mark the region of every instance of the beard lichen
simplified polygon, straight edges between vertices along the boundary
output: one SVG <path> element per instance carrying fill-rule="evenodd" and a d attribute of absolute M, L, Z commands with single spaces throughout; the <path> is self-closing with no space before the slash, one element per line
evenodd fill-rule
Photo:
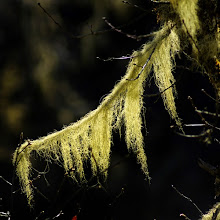
<path fill-rule="evenodd" d="M 172 14 L 177 14 L 169 20 L 161 21 L 162 25 L 159 31 L 153 33 L 154 37 L 153 40 L 144 44 L 140 50 L 133 52 L 125 76 L 118 82 L 110 93 L 104 98 L 99 106 L 94 110 L 90 112 L 78 121 L 65 127 L 61 130 L 35 140 L 25 142 L 19 147 L 16 150 L 13 157 L 13 163 L 20 181 L 22 190 L 26 195 L 30 206 L 33 201 L 33 191 L 31 181 L 31 172 L 32 168 L 31 159 L 31 153 L 34 151 L 43 158 L 48 161 L 56 162 L 62 165 L 64 169 L 73 179 L 73 181 L 82 182 L 87 181 L 84 169 L 86 164 L 90 163 L 93 176 L 100 175 L 106 178 L 110 160 L 113 130 L 121 132 L 121 128 L 125 127 L 125 140 L 129 151 L 135 154 L 143 172 L 149 180 L 150 178 L 147 163 L 147 159 L 144 148 L 144 142 L 142 132 L 143 97 L 145 82 L 153 69 L 155 82 L 159 89 L 166 109 L 181 130 L 182 129 L 180 120 L 177 113 L 175 102 L 176 90 L 174 85 L 175 81 L 172 71 L 175 69 L 175 56 L 181 52 L 182 39 L 190 41 L 193 49 L 192 53 L 196 54 L 197 34 L 200 29 L 200 23 L 197 15 L 198 7 L 198 1 L 184 0 L 180 1 L 176 0 L 170 0 L 169 8 L 173 10 Z M 219 59 L 218 54 L 211 54 L 214 56 Z"/>

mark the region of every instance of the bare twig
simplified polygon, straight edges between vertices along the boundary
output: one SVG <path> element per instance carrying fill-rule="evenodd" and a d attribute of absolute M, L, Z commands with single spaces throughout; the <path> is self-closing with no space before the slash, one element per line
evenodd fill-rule
<path fill-rule="evenodd" d="M 202 216 L 203 214 L 201 210 L 192 200 L 193 199 L 191 199 L 183 194 L 173 185 L 170 186 L 182 197 L 187 200 L 191 203 L 192 203 L 195 208 L 199 211 Z"/>
<path fill-rule="evenodd" d="M 142 67 L 141 71 L 139 73 L 136 78 L 132 79 L 126 79 L 129 81 L 133 81 L 138 79 L 142 73 L 149 62 L 156 48 L 156 46 L 155 46 L 152 51 L 150 55 L 145 63 Z"/>
<path fill-rule="evenodd" d="M 8 219 L 9 220 L 10 220 L 10 216 L 11 218 L 10 213 L 9 211 L 5 212 L 0 212 L 0 217 L 7 217 Z"/>
<path fill-rule="evenodd" d="M 199 134 L 193 135 L 185 134 L 178 132 L 174 130 L 174 134 L 175 133 L 178 135 L 188 138 L 200 138 L 205 136 L 205 135 L 209 132 L 205 131 Z"/>
<path fill-rule="evenodd" d="M 180 217 L 184 217 L 186 220 L 190 220 L 186 215 L 182 213 L 181 215 L 180 213 Z"/>
<path fill-rule="evenodd" d="M 47 185 L 48 186 L 50 186 L 50 184 L 46 178 L 46 174 L 49 173 L 50 169 L 48 162 L 47 163 L 45 168 L 44 171 L 39 171 L 33 167 L 31 168 L 39 174 L 39 175 L 43 175 L 44 178 Z"/>
<path fill-rule="evenodd" d="M 18 161 L 18 157 L 23 151 L 27 150 L 25 149 L 31 145 L 31 141 L 28 139 L 26 140 L 27 144 L 20 152 L 19 149 L 16 156 L 14 168 L 16 169 L 17 166 L 21 159 L 21 157 Z M 17 148 L 18 149 L 21 147 L 22 143 L 21 141 Z M 23 139 L 23 136 L 22 137 Z"/>
<path fill-rule="evenodd" d="M 209 111 L 199 110 L 197 108 L 196 112 L 203 114 L 205 114 L 211 116 L 216 117 L 216 113 L 208 112 Z M 218 117 L 220 117 L 219 114 Z"/>
<path fill-rule="evenodd" d="M 176 82 L 173 83 L 168 87 L 162 91 L 154 94 L 146 94 L 142 96 L 146 97 L 153 97 L 158 96 L 162 94 L 169 89 L 174 86 Z"/>
<path fill-rule="evenodd" d="M 219 103 L 220 103 L 217 99 L 214 98 L 210 95 L 203 89 L 200 90 L 211 99 L 216 102 Z"/>
<path fill-rule="evenodd" d="M 204 123 L 209 127 L 213 128 L 220 131 L 220 128 L 217 127 L 213 125 L 206 121 L 204 117 L 202 115 L 198 110 L 194 103 L 192 98 L 189 96 L 188 97 L 188 98 L 190 101 L 195 111 L 196 112 L 197 112 L 201 119 L 203 123 Z"/>
<path fill-rule="evenodd" d="M 50 14 L 44 9 L 45 8 L 41 6 L 41 3 L 38 3 L 38 5 L 49 18 L 61 29 L 63 29 L 63 28 Z"/>
<path fill-rule="evenodd" d="M 50 203 L 51 202 L 50 199 L 45 196 L 37 187 L 32 184 L 32 186 L 40 196 L 46 200 Z"/>
<path fill-rule="evenodd" d="M 219 145 L 220 143 L 220 141 L 218 139 L 214 138 L 214 142 L 215 140 Z"/>
<path fill-rule="evenodd" d="M 192 71 L 190 68 L 182 65 L 176 65 L 176 68 L 183 69 L 188 71 Z"/>
<path fill-rule="evenodd" d="M 133 56 L 123 56 L 121 57 L 112 57 L 105 59 L 99 58 L 101 57 L 96 57 L 96 58 L 106 62 L 106 61 L 119 60 L 131 59 L 135 57 Z"/>
<path fill-rule="evenodd" d="M 162 0 L 150 0 L 154 3 L 166 3 L 170 4 L 170 1 Z"/>
<path fill-rule="evenodd" d="M 201 168 L 208 172 L 213 176 L 216 176 L 218 173 L 218 169 L 210 164 L 206 162 L 199 158 L 198 163 Z"/>
<path fill-rule="evenodd" d="M 108 22 L 108 21 L 104 19 L 106 18 L 102 19 L 112 28 L 110 29 L 98 31 L 94 31 L 92 28 L 92 24 L 90 27 L 90 33 L 82 35 L 74 35 L 62 27 L 51 15 L 41 4 L 42 3 L 38 3 L 38 5 L 42 10 L 53 22 L 56 25 L 65 33 L 69 36 L 74 39 L 81 39 L 90 36 L 95 35 L 99 35 L 112 31 L 117 31 L 124 34 L 128 37 L 132 38 L 138 41 L 142 39 L 143 38 L 147 38 L 154 35 L 154 34 L 141 35 L 135 36 L 137 35 L 133 35 L 127 34 L 121 31 L 120 28 L 121 28 L 128 25 L 123 25 L 119 27 L 115 27 Z M 135 20 L 137 19 L 132 19 Z"/>
<path fill-rule="evenodd" d="M 126 4 L 133 7 L 145 12 L 149 12 L 149 10 L 143 8 L 135 4 L 133 4 L 127 1 L 122 1 L 122 3 Z"/>
<path fill-rule="evenodd" d="M 57 214 L 57 215 L 52 218 L 53 219 L 57 218 L 64 214 L 62 210 Z"/>
<path fill-rule="evenodd" d="M 36 220 L 38 220 L 43 214 L 44 216 L 45 211 L 41 211 L 35 219 Z"/>
<path fill-rule="evenodd" d="M 123 187 L 122 187 L 120 192 L 116 197 L 116 199 L 120 198 L 125 192 L 125 188 Z"/>
<path fill-rule="evenodd" d="M 39 195 L 49 202 L 51 202 L 50 199 L 47 198 L 37 187 L 33 185 L 33 182 L 39 179 L 40 177 L 41 179 L 41 175 L 36 176 L 38 177 L 33 178 L 33 180 L 30 180 L 28 184 L 26 185 L 31 185 L 32 189 L 33 187 Z M 15 194 L 18 190 L 14 192 Z M 32 194 L 28 197 L 29 198 Z"/>
<path fill-rule="evenodd" d="M 104 20 L 106 24 L 112 28 L 112 30 L 113 30 L 126 36 L 129 38 L 130 38 L 134 39 L 138 41 L 142 39 L 143 38 L 147 38 L 153 36 L 154 36 L 154 34 L 138 35 L 134 35 L 123 32 L 122 30 L 112 25 L 106 18 L 106 17 L 101 18 Z"/>
<path fill-rule="evenodd" d="M 5 182 L 11 186 L 12 186 L 12 183 L 11 183 L 4 178 L 5 177 L 0 176 L 0 180 L 1 179 Z"/>
<path fill-rule="evenodd" d="M 199 61 L 188 54 L 186 53 L 188 52 L 183 51 L 182 52 L 186 57 L 189 61 L 194 62 L 196 63 L 198 67 L 200 67 L 201 70 L 199 72 L 198 69 L 196 71 L 200 73 L 207 74 L 207 72 L 204 66 L 202 65 L 201 64 Z M 191 71 L 189 68 L 187 69 Z"/>
<path fill-rule="evenodd" d="M 58 26 L 61 30 L 69 36 L 74 39 L 80 39 L 93 35 L 98 35 L 103 34 L 107 32 L 111 31 L 113 30 L 107 30 L 97 31 L 93 31 L 92 28 L 92 24 L 90 27 L 90 33 L 82 35 L 74 35 L 68 31 L 63 28 L 50 14 L 41 4 L 42 3 L 38 3 L 38 5 L 47 16 L 52 20 L 54 24 Z"/>
<path fill-rule="evenodd" d="M 185 23 L 183 19 L 182 22 L 185 28 L 188 35 L 192 41 L 199 53 L 201 54 L 199 47 L 198 48 L 197 44 L 190 33 L 189 34 L 188 28 L 187 28 Z"/>
<path fill-rule="evenodd" d="M 182 126 L 187 127 L 203 127 L 207 125 L 203 124 L 185 124 Z"/>
<path fill-rule="evenodd" d="M 36 177 L 29 181 L 30 182 L 25 185 L 25 186 L 32 185 L 33 187 L 33 182 L 41 178 L 41 175 L 40 174 L 36 176 Z M 21 188 L 18 189 L 12 192 L 14 194 L 22 190 L 21 189 Z"/>

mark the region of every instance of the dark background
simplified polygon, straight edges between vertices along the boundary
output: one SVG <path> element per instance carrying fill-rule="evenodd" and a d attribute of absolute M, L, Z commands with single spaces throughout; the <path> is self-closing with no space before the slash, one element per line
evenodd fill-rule
<path fill-rule="evenodd" d="M 106 17 L 114 26 L 120 27 L 123 32 L 135 35 L 147 34 L 157 30 L 159 26 L 154 8 L 158 5 L 145 0 L 129 1 L 143 9 L 127 4 L 123 4 L 121 0 L 71 0 L 45 0 L 40 2 L 42 6 L 62 27 L 55 24 L 38 5 L 38 1 L 22 0 L 7 0 L 0 3 L 0 113 L 0 175 L 11 182 L 13 175 L 13 169 L 11 161 L 12 155 L 19 142 L 20 133 L 24 132 L 24 138 L 35 139 L 55 130 L 59 130 L 65 125 L 70 124 L 98 106 L 103 96 L 109 92 L 125 73 L 129 60 L 115 60 L 106 62 L 96 58 L 122 57 L 130 54 L 151 38 L 145 38 L 138 41 L 118 32 L 114 31 L 103 21 L 102 17 Z M 211 140 L 212 144 L 205 144 L 204 139 L 180 137 L 170 126 L 174 125 L 164 107 L 160 96 L 144 98 L 146 112 L 145 116 L 146 122 L 145 143 L 149 169 L 152 180 L 150 186 L 136 163 L 135 156 L 128 153 L 124 141 L 120 139 L 118 134 L 114 134 L 113 140 L 111 165 L 107 182 L 103 183 L 103 187 L 94 187 L 95 180 L 81 187 L 76 186 L 71 180 L 63 178 L 64 174 L 62 169 L 55 165 L 50 165 L 50 170 L 45 177 L 33 182 L 35 188 L 35 208 L 30 210 L 24 197 L 19 190 L 11 199 L 11 186 L 0 178 L 0 211 L 11 211 L 15 219 L 39 219 L 54 218 L 62 208 L 63 214 L 56 219 L 72 219 L 76 214 L 79 219 L 147 219 L 151 220 L 184 219 L 178 215 L 184 212 L 191 220 L 200 218 L 200 214 L 193 204 L 179 195 L 170 185 L 174 185 L 180 192 L 189 197 L 205 212 L 216 202 L 214 187 L 214 177 L 199 167 L 198 162 L 199 157 L 214 166 L 219 165 L 219 145 L 213 139 L 218 137 L 218 133 L 214 133 Z M 193 123 L 201 123 L 201 119 L 194 111 L 187 97 L 191 96 L 199 109 L 206 109 L 211 112 L 215 112 L 215 103 L 202 92 L 202 87 L 211 95 L 215 94 L 206 76 L 198 71 L 190 71 L 181 67 L 191 65 L 184 57 L 177 60 L 177 67 L 175 73 L 178 94 L 177 109 L 184 124 Z M 146 84 L 146 94 L 153 94 L 158 92 L 152 78 Z M 203 128 L 194 128 L 190 127 L 185 130 L 187 134 L 199 134 Z M 43 171 L 45 166 L 44 161 L 35 158 L 39 170 Z M 61 192 L 59 198 L 53 199 L 59 188 Z M 17 178 L 13 190 L 19 189 Z M 43 198 L 38 191 L 43 192 L 47 199 Z M 88 37 L 72 37 L 88 34 Z M 13 202 L 13 210 L 9 210 Z"/>

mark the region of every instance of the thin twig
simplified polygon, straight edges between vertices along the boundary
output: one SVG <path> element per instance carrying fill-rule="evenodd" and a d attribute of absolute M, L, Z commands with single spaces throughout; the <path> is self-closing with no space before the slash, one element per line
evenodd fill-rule
<path fill-rule="evenodd" d="M 154 3 L 166 3 L 170 4 L 170 1 L 162 0 L 150 0 Z"/>
<path fill-rule="evenodd" d="M 219 145 L 220 143 L 220 141 L 218 139 L 214 138 L 214 142 L 215 140 Z"/>
<path fill-rule="evenodd" d="M 4 178 L 5 177 L 0 176 L 0 180 L 1 179 L 5 182 L 11 186 L 12 186 L 12 183 L 11 183 Z"/>
<path fill-rule="evenodd" d="M 113 30 L 126 36 L 129 38 L 130 38 L 134 39 L 138 41 L 142 39 L 143 38 L 147 38 L 153 36 L 154 36 L 154 34 L 138 35 L 134 35 L 123 32 L 122 30 L 112 25 L 106 18 L 106 17 L 101 18 L 104 20 L 106 24 L 112 28 L 112 30 Z"/>
<path fill-rule="evenodd" d="M 116 197 L 116 199 L 120 198 L 125 192 L 125 188 L 123 187 L 122 187 L 120 192 Z"/>
<path fill-rule="evenodd" d="M 98 31 L 93 31 L 92 26 L 91 24 L 90 29 L 90 33 L 82 35 L 74 35 L 62 27 L 50 14 L 41 4 L 42 3 L 38 3 L 38 5 L 42 10 L 53 22 L 56 25 L 65 33 L 69 36 L 74 39 L 81 39 L 90 36 L 96 35 L 100 35 L 111 31 L 119 30 L 123 27 L 128 25 L 123 25 L 119 27 L 115 27 L 110 29 Z M 140 36 L 126 34 L 126 36 L 130 37 L 138 41 L 142 39 L 143 38 L 147 38 L 152 36 L 155 34 L 139 35 Z M 137 19 L 133 19 L 132 22 L 132 24 L 134 20 L 136 20 Z M 113 27 L 113 25 L 111 26 Z M 123 34 L 125 34 L 124 32 Z"/>
<path fill-rule="evenodd" d="M 169 89 L 174 86 L 176 82 L 173 83 L 168 87 L 162 91 L 154 94 L 146 94 L 142 96 L 146 97 L 153 97 L 158 96 L 162 94 Z"/>
<path fill-rule="evenodd" d="M 126 4 L 133 7 L 145 12 L 149 12 L 149 10 L 143 8 L 135 4 L 133 4 L 127 1 L 122 1 L 122 3 Z"/>
<path fill-rule="evenodd" d="M 24 151 L 25 151 L 27 147 L 31 145 L 31 141 L 29 140 L 30 139 L 26 140 L 27 144 L 20 152 L 19 149 L 20 148 L 22 144 L 19 144 L 17 149 L 18 149 L 15 161 L 15 167 L 14 165 L 15 169 L 19 163 L 21 159 L 21 157 L 18 161 L 18 156 Z"/>
<path fill-rule="evenodd" d="M 149 62 L 156 48 L 156 46 L 155 46 L 152 51 L 150 55 L 145 63 L 142 67 L 141 71 L 139 73 L 136 78 L 130 79 L 126 79 L 129 81 L 133 81 L 138 79 L 142 73 Z"/>
<path fill-rule="evenodd" d="M 203 214 L 201 210 L 192 200 L 193 199 L 191 199 L 183 194 L 173 185 L 170 186 L 182 197 L 187 200 L 194 205 L 195 208 L 199 211 L 202 216 Z"/>
<path fill-rule="evenodd" d="M 201 119 L 203 123 L 204 123 L 208 126 L 215 129 L 220 131 L 220 128 L 217 127 L 213 125 L 206 121 L 204 117 L 202 115 L 198 110 L 194 103 L 192 98 L 189 96 L 188 97 L 188 98 L 190 101 L 195 111 L 196 112 L 197 112 Z"/>
<path fill-rule="evenodd" d="M 188 52 L 183 51 L 182 52 L 186 57 L 189 61 L 194 62 L 198 65 L 196 66 L 199 66 L 201 70 L 202 71 L 195 70 L 198 71 L 199 73 L 206 74 L 207 74 L 207 72 L 204 66 L 201 65 L 198 60 L 192 57 L 188 54 L 186 53 Z M 191 71 L 190 68 L 189 70 Z"/>
<path fill-rule="evenodd" d="M 58 26 L 61 30 L 69 36 L 74 39 L 80 39 L 93 35 L 98 35 L 103 34 L 107 32 L 111 31 L 113 30 L 106 30 L 98 31 L 94 31 L 93 32 L 92 27 L 91 25 L 90 30 L 91 32 L 87 34 L 81 35 L 74 35 L 68 31 L 66 30 L 53 18 L 41 4 L 42 3 L 38 3 L 38 5 L 48 17 L 52 20 L 54 24 Z"/>
<path fill-rule="evenodd" d="M 40 177 L 41 179 L 41 175 L 36 176 L 38 177 L 33 178 L 33 180 L 30 180 L 28 184 L 25 186 L 30 185 L 31 185 L 31 187 L 35 189 L 38 194 L 50 203 L 51 202 L 50 199 L 47 198 L 37 187 L 33 185 L 33 182 L 39 179 Z M 27 199 L 28 199 L 32 196 L 32 192 L 28 197 Z M 15 194 L 18 190 L 14 192 Z"/>
<path fill-rule="evenodd" d="M 57 218 L 64 214 L 62 210 L 57 214 L 57 215 L 52 218 L 53 219 Z"/>
<path fill-rule="evenodd" d="M 46 178 L 46 174 L 49 173 L 50 169 L 48 162 L 47 163 L 45 167 L 44 171 L 39 171 L 33 167 L 31 168 L 39 174 L 39 175 L 43 175 L 44 178 L 47 185 L 48 186 L 50 186 L 50 184 Z"/>
<path fill-rule="evenodd" d="M 196 135 L 190 135 L 181 133 L 174 130 L 174 134 L 175 133 L 178 135 L 189 138 L 199 138 L 204 136 L 209 132 L 205 131 L 200 134 Z"/>
<path fill-rule="evenodd" d="M 25 186 L 25 187 L 29 185 L 32 185 L 33 187 L 33 182 L 39 179 L 40 177 L 41 179 L 41 175 L 39 175 L 37 176 L 28 182 Z M 21 188 L 18 189 L 12 192 L 14 194 L 22 190 L 21 189 Z"/>
<path fill-rule="evenodd" d="M 101 57 L 96 57 L 96 58 L 101 60 L 105 62 L 108 61 L 116 60 L 120 60 L 131 59 L 135 57 L 133 56 L 123 56 L 121 57 L 112 57 L 105 59 L 99 58 Z"/>
<path fill-rule="evenodd" d="M 203 114 L 205 114 L 211 116 L 216 117 L 216 113 L 208 112 L 209 111 L 199 110 L 197 108 L 196 112 Z M 220 115 L 217 116 L 220 117 Z"/>
<path fill-rule="evenodd" d="M 45 211 L 41 211 L 35 219 L 36 220 L 38 220 L 41 216 L 45 214 Z"/>
<path fill-rule="evenodd" d="M 139 73 L 136 78 L 132 79 L 128 79 L 126 80 L 132 81 L 137 80 L 140 76 L 149 62 L 154 52 L 157 47 L 157 45 L 155 46 L 154 47 L 150 55 L 145 63 L 142 67 L 141 71 Z M 171 31 L 175 26 L 176 25 L 171 25 L 171 28 L 170 26 L 169 32 L 168 32 L 163 36 L 162 36 L 161 40 L 165 38 Z"/>
<path fill-rule="evenodd" d="M 49 18 L 61 29 L 63 29 L 63 28 L 50 14 L 44 9 L 45 8 L 41 6 L 41 3 L 38 3 L 38 5 Z"/>
<path fill-rule="evenodd" d="M 188 71 L 192 71 L 190 68 L 182 65 L 176 65 L 176 68 L 183 69 Z"/>
<path fill-rule="evenodd" d="M 212 165 L 204 161 L 200 158 L 199 157 L 198 163 L 200 167 L 206 171 L 211 174 L 211 175 L 216 177 L 216 176 L 218 173 L 218 169 Z"/>
<path fill-rule="evenodd" d="M 176 82 L 173 82 L 170 86 L 166 88 L 162 91 L 158 92 L 154 94 L 148 94 L 142 96 L 146 97 L 153 97 L 158 96 L 162 94 L 166 91 L 172 87 L 176 86 L 174 85 L 176 84 L 181 80 L 182 74 L 183 73 L 179 74 L 179 77 L 174 81 Z M 177 67 L 184 68 L 183 66 L 179 66 Z"/>
<path fill-rule="evenodd" d="M 203 124 L 185 124 L 182 126 L 187 127 L 203 127 L 207 125 Z"/>
<path fill-rule="evenodd" d="M 51 202 L 50 199 L 45 196 L 37 187 L 32 184 L 32 186 L 41 197 L 42 197 L 50 203 Z"/>
<path fill-rule="evenodd" d="M 80 186 L 78 184 L 79 188 L 74 193 L 70 195 L 70 197 L 66 199 L 64 203 L 62 205 L 62 209 L 71 201 L 83 190 L 88 190 L 92 188 L 101 189 L 107 194 L 110 196 L 108 192 L 102 184 L 100 182 L 98 177 L 97 179 L 97 183 L 93 185 L 88 185 L 93 181 L 94 177 L 93 175 L 86 183 Z M 90 149 L 91 156 L 96 164 L 97 168 L 97 172 L 99 172 L 99 174 L 104 173 L 108 168 L 105 169 L 100 172 L 98 169 L 98 167 L 96 159 L 92 151 L 92 149 Z M 64 181 L 66 180 L 67 175 L 65 175 L 65 178 L 63 180 L 57 193 L 56 199 L 58 198 L 58 195 L 60 191 Z M 124 189 L 123 187 L 119 195 L 116 196 L 116 200 L 117 199 L 124 193 Z M 120 160 L 120 161 L 116 163 L 109 167 L 111 168 L 115 167 L 123 160 Z M 56 201 L 56 200 L 53 203 L 54 205 Z M 78 212 L 79 213 L 80 211 L 80 207 Z M 126 157 L 127 159 L 127 156 Z"/>
<path fill-rule="evenodd" d="M 189 34 L 188 28 L 187 28 L 185 23 L 183 19 L 182 22 L 185 28 L 187 33 L 195 46 L 199 53 L 201 54 L 201 53 L 198 46 L 197 45 L 197 44 L 190 33 Z"/>
<path fill-rule="evenodd" d="M 184 217 L 186 220 L 190 220 L 186 215 L 182 213 L 181 215 L 180 213 L 180 217 Z"/>
<path fill-rule="evenodd" d="M 210 95 L 203 89 L 200 90 L 211 99 L 216 102 L 219 103 L 220 103 L 217 99 L 214 98 Z"/>

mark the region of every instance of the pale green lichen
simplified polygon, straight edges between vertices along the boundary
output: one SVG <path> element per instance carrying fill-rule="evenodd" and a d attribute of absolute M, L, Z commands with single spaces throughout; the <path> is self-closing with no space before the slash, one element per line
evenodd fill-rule
<path fill-rule="evenodd" d="M 97 108 L 86 115 L 78 121 L 58 131 L 33 141 L 26 141 L 15 151 L 13 160 L 21 185 L 23 191 L 27 196 L 29 204 L 32 205 L 33 195 L 33 191 L 31 183 L 31 174 L 32 166 L 30 160 L 32 151 L 34 151 L 46 160 L 56 162 L 63 165 L 65 171 L 72 177 L 74 181 L 80 182 L 87 181 L 84 173 L 85 163 L 91 164 L 92 175 L 100 175 L 106 178 L 110 160 L 113 131 L 119 131 L 120 135 L 123 125 L 125 129 L 125 138 L 128 150 L 136 154 L 138 163 L 140 163 L 142 171 L 149 180 L 149 175 L 146 155 L 144 151 L 144 142 L 142 132 L 143 95 L 145 82 L 153 69 L 154 73 L 154 78 L 163 99 L 164 105 L 171 117 L 181 129 L 181 123 L 176 110 L 175 99 L 176 94 L 175 85 L 175 80 L 172 72 L 175 68 L 175 56 L 181 52 L 181 36 L 185 33 L 184 39 L 189 39 L 194 50 L 194 55 L 197 41 L 197 33 L 201 30 L 197 13 L 198 9 L 198 0 L 170 0 L 171 5 L 176 15 L 174 20 L 178 17 L 177 21 L 166 19 L 159 31 L 152 34 L 154 36 L 153 40 L 144 44 L 140 50 L 133 52 L 125 76 L 117 83 L 113 89 L 103 100 Z"/>
<path fill-rule="evenodd" d="M 188 38 L 190 41 L 194 41 L 192 43 L 193 49 L 195 53 L 198 53 L 197 49 L 195 44 L 197 43 L 197 37 L 198 33 L 200 30 L 200 22 L 198 16 L 198 0 L 170 0 L 171 5 L 173 6 L 174 10 L 178 15 L 180 19 L 182 27 L 182 28 L 187 35 L 189 35 Z"/>
<path fill-rule="evenodd" d="M 97 109 L 89 113 L 77 122 L 63 128 L 63 130 L 55 132 L 39 139 L 24 143 L 21 147 L 17 149 L 14 155 L 14 164 L 16 162 L 17 173 L 20 179 L 22 187 L 28 198 L 30 205 L 33 198 L 31 184 L 29 184 L 31 168 L 30 157 L 31 152 L 34 151 L 47 160 L 62 163 L 65 170 L 76 181 L 80 182 L 85 181 L 84 164 L 88 161 L 90 161 L 93 175 L 101 175 L 106 178 L 109 165 L 113 130 L 120 130 L 124 124 L 125 130 L 125 138 L 128 150 L 134 152 L 137 156 L 137 160 L 141 165 L 143 173 L 149 178 L 147 159 L 144 149 L 144 144 L 142 132 L 142 122 L 143 96 L 145 80 L 149 75 L 153 66 L 154 68 L 156 81 L 158 86 L 161 91 L 170 85 L 174 81 L 171 73 L 173 65 L 173 60 L 178 48 L 178 39 L 175 34 L 174 30 L 170 30 L 170 25 L 165 24 L 160 31 L 154 33 L 155 37 L 153 41 L 144 45 L 140 51 L 136 51 L 131 55 L 132 59 L 128 66 L 126 74 L 114 88 L 108 96 L 107 95 Z M 165 105 L 171 116 L 179 124 L 174 101 L 173 90 L 171 87 L 163 96 Z"/>
<path fill-rule="evenodd" d="M 176 32 L 177 31 L 175 27 L 172 28 L 171 24 L 166 24 L 167 30 L 160 30 L 165 32 L 169 31 L 170 32 L 167 36 L 160 40 L 156 47 L 158 47 L 157 48 L 154 53 L 153 67 L 154 71 L 155 81 L 160 90 L 164 103 L 166 109 L 169 113 L 171 117 L 175 120 L 177 125 L 181 128 L 181 123 L 179 118 L 177 114 L 175 103 L 175 96 L 176 92 L 175 87 L 175 80 L 173 75 L 172 72 L 175 66 L 175 56 L 180 50 L 180 41 L 178 36 Z"/>
<path fill-rule="evenodd" d="M 109 165 L 112 137 L 112 129 L 119 129 L 124 123 L 126 128 L 126 141 L 129 149 L 138 154 L 138 161 L 142 164 L 142 169 L 146 176 L 149 177 L 143 143 L 143 137 L 141 131 L 142 125 L 141 114 L 141 110 L 143 106 L 142 96 L 143 92 L 143 82 L 149 73 L 151 68 L 145 68 L 139 79 L 133 81 L 127 80 L 136 77 L 141 69 L 133 64 L 138 61 L 138 65 L 143 66 L 147 59 L 150 53 L 146 47 L 139 52 L 135 52 L 136 57 L 132 60 L 124 77 L 115 87 L 109 95 L 105 98 L 97 109 L 89 113 L 79 121 L 68 126 L 59 131 L 53 133 L 39 139 L 24 143 L 21 147 L 17 149 L 14 155 L 14 162 L 22 187 L 28 198 L 30 205 L 33 198 L 31 184 L 29 184 L 31 170 L 30 155 L 33 150 L 48 161 L 53 160 L 63 164 L 65 171 L 69 173 L 75 181 L 85 181 L 84 163 L 90 160 L 93 175 L 102 175 L 106 178 Z M 73 170 L 72 173 L 68 171 Z"/>
<path fill-rule="evenodd" d="M 220 203 L 216 203 L 209 211 L 206 215 L 205 213 L 200 220 L 220 220 Z"/>

